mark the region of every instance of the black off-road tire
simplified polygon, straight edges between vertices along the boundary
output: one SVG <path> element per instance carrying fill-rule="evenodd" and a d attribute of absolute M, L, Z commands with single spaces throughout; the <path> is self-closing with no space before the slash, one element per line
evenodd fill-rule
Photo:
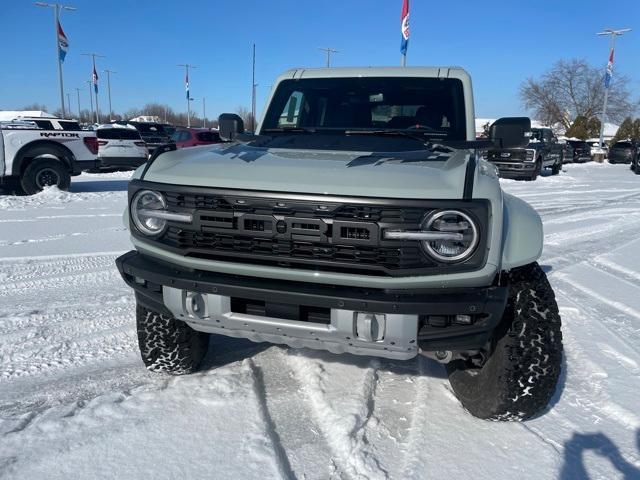
<path fill-rule="evenodd" d="M 531 175 L 527 180 L 531 181 L 535 181 L 540 174 L 541 174 L 542 168 L 542 164 L 540 160 L 538 160 L 535 165 L 534 170 Z"/>
<path fill-rule="evenodd" d="M 168 373 L 176 375 L 189 374 L 195 372 L 207 352 L 210 334 L 194 330 L 184 322 L 137 305 L 136 312 L 138 341 L 142 359 L 147 369 L 151 371 Z"/>
<path fill-rule="evenodd" d="M 552 167 L 552 175 L 558 175 L 562 170 L 563 161 L 562 156 Z"/>
<path fill-rule="evenodd" d="M 453 391 L 464 407 L 473 415 L 479 418 L 497 421 L 520 421 L 528 419 L 541 412 L 548 404 L 554 394 L 561 370 L 562 358 L 562 344 L 561 321 L 554 294 L 544 272 L 536 262 L 513 270 L 509 274 L 509 299 L 503 319 L 494 333 L 491 353 L 482 368 L 475 368 L 461 359 L 447 364 L 447 371 Z"/>
<path fill-rule="evenodd" d="M 68 169 L 59 161 L 52 159 L 35 159 L 27 166 L 21 176 L 20 185 L 23 191 L 28 195 L 32 195 L 42 191 L 44 186 L 54 185 L 61 190 L 68 190 L 71 182 L 71 178 Z"/>

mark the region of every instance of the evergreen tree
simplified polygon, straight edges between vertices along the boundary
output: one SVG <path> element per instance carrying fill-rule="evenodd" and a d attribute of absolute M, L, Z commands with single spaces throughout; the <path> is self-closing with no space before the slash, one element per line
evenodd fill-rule
<path fill-rule="evenodd" d="M 628 139 L 632 138 L 633 134 L 634 134 L 633 129 L 634 123 L 632 117 L 628 117 L 624 119 L 624 120 L 612 140 L 612 144 L 619 141 Z"/>
<path fill-rule="evenodd" d="M 589 138 L 595 138 L 599 137 L 601 128 L 601 122 L 597 117 L 593 117 L 588 120 L 587 126 Z"/>
<path fill-rule="evenodd" d="M 640 118 L 636 118 L 633 123 L 633 128 L 632 139 L 638 142 L 640 142 Z"/>
<path fill-rule="evenodd" d="M 581 139 L 582 140 L 586 140 L 589 136 L 588 119 L 584 116 L 578 115 L 570 127 L 567 131 L 565 135 L 568 137 Z"/>

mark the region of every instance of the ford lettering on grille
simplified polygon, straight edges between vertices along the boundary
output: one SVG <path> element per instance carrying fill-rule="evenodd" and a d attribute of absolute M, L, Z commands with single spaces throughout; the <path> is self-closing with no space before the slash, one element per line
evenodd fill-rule
<path fill-rule="evenodd" d="M 317 243 L 361 244 L 377 245 L 379 238 L 379 228 L 377 224 L 366 222 L 354 222 L 328 219 L 284 216 L 264 215 L 249 213 L 205 211 L 197 211 L 195 218 L 195 228 L 203 232 L 222 233 L 253 237 L 311 241 Z"/>

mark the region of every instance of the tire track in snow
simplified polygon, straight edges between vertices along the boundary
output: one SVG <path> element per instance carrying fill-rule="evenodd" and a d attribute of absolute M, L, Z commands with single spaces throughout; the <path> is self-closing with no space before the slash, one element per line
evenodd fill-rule
<path fill-rule="evenodd" d="M 89 336 L 76 341 L 69 341 L 14 355 L 9 364 L 0 364 L 0 383 L 19 377 L 49 374 L 61 369 L 76 368 L 92 363 L 101 362 L 119 356 L 129 355 L 137 351 L 137 338 L 133 329 L 129 330 L 114 329 L 102 331 L 94 335 Z"/>
<path fill-rule="evenodd" d="M 125 319 L 133 325 L 135 303 L 131 297 L 112 298 L 109 305 L 99 307 L 99 316 L 95 310 L 85 303 L 78 308 L 66 307 L 49 309 L 46 313 L 38 310 L 25 312 L 18 312 L 9 317 L 0 318 L 0 333 L 7 344 L 21 344 L 36 336 L 48 333 L 55 336 L 64 336 L 59 333 L 62 324 L 68 323 L 73 325 L 72 333 L 76 331 L 79 333 L 84 331 L 86 325 L 93 329 L 94 324 L 112 324 L 112 320 L 118 325 Z"/>
<path fill-rule="evenodd" d="M 569 379 L 562 394 L 564 404 L 573 405 L 591 416 L 596 424 L 600 423 L 605 420 L 613 420 L 621 426 L 628 429 L 640 429 L 640 417 L 628 409 L 620 405 L 609 396 L 607 386 L 609 375 L 603 366 L 597 362 L 598 351 L 588 352 L 583 348 L 583 343 L 574 336 L 567 333 L 563 338 L 567 359 L 566 364 L 569 369 L 565 374 Z M 595 336 L 604 342 L 607 335 L 611 335 L 617 340 L 624 344 L 621 339 L 607 328 L 602 332 L 597 331 L 598 327 L 603 325 L 594 318 L 584 314 L 579 305 L 572 297 L 564 292 L 559 292 L 562 304 L 571 304 L 571 307 L 561 307 L 561 314 L 566 327 L 574 331 L 581 331 L 596 329 L 595 333 L 586 333 L 586 336 Z M 580 428 L 571 420 L 566 418 L 573 431 Z M 561 409 L 550 413 L 557 416 L 562 416 Z"/>
<path fill-rule="evenodd" d="M 25 328 L 9 333 L 2 333 L 3 341 L 9 347 L 0 352 L 0 359 L 2 363 L 9 362 L 17 356 L 22 357 L 32 352 L 37 352 L 52 345 L 80 340 L 85 337 L 95 335 L 101 332 L 117 330 L 133 330 L 135 326 L 135 305 L 131 303 L 117 308 L 111 308 L 96 316 L 94 311 L 93 318 L 79 314 L 90 311 L 77 310 L 69 312 L 58 312 L 57 314 L 36 316 L 26 320 Z M 32 319 L 38 321 L 39 325 L 30 325 Z M 51 319 L 50 323 L 46 323 L 45 317 Z"/>
<path fill-rule="evenodd" d="M 373 415 L 379 363 L 377 359 L 369 360 L 363 368 L 355 365 L 325 362 L 314 357 L 320 356 L 310 352 L 308 357 L 300 353 L 292 354 L 289 363 L 312 409 L 316 421 L 333 452 L 337 464 L 350 478 L 365 479 L 389 479 L 389 471 L 379 457 L 373 445 L 367 438 L 367 426 L 380 423 L 378 419 Z M 350 386 L 349 390 L 344 389 L 346 385 Z"/>
<path fill-rule="evenodd" d="M 259 406 L 260 414 L 264 423 L 275 452 L 275 456 L 278 467 L 283 478 L 292 479 L 296 478 L 293 472 L 288 456 L 268 407 L 266 388 L 263 372 L 261 368 L 257 366 L 253 360 L 250 358 L 247 362 L 251 370 L 257 402 Z"/>
<path fill-rule="evenodd" d="M 286 347 L 273 346 L 255 356 L 250 361 L 259 380 L 259 394 L 263 407 L 264 416 L 271 425 L 274 436 L 281 448 L 280 456 L 285 459 L 288 467 L 283 469 L 294 477 L 310 480 L 340 479 L 344 477 L 344 473 L 335 463 L 332 452 L 309 407 L 309 402 L 299 388 L 291 388 L 291 382 L 296 380 L 289 364 L 290 355 Z"/>
<path fill-rule="evenodd" d="M 0 291 L 15 291 L 19 285 L 35 279 L 42 280 L 50 278 L 71 276 L 81 272 L 85 272 L 101 270 L 111 270 L 115 268 L 115 262 L 116 254 L 103 255 L 99 254 L 75 256 L 51 259 L 32 259 L 20 261 L 0 261 L 0 279 L 4 281 L 0 286 Z"/>
<path fill-rule="evenodd" d="M 4 288 L 0 288 L 0 297 L 12 296 L 17 298 L 24 297 L 33 298 L 33 291 L 44 292 L 52 290 L 64 290 L 62 297 L 71 294 L 77 295 L 79 287 L 82 294 L 92 290 L 90 288 L 102 284 L 115 284 L 114 280 L 120 278 L 118 271 L 114 269 L 78 274 L 71 274 L 42 279 L 35 279 L 12 283 L 5 284 Z"/>

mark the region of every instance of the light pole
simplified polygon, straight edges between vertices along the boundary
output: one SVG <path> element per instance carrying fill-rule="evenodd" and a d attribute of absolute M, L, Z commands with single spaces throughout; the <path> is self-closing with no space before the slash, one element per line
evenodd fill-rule
<path fill-rule="evenodd" d="M 62 113 L 63 118 L 66 118 L 64 95 L 62 64 L 62 57 L 60 54 L 59 22 L 60 10 L 76 11 L 76 8 L 60 4 L 53 4 L 40 2 L 36 2 L 35 5 L 41 7 L 54 8 L 54 29 L 57 61 L 60 92 L 60 97 Z"/>
<path fill-rule="evenodd" d="M 92 81 L 94 86 L 95 98 L 95 111 L 96 123 L 98 124 L 100 123 L 99 116 L 98 93 L 98 77 L 96 67 L 96 60 L 95 62 L 96 57 L 101 58 L 106 58 L 105 56 L 94 53 L 83 53 L 82 56 L 88 56 L 92 57 L 93 70 L 92 75 Z"/>
<path fill-rule="evenodd" d="M 78 112 L 78 118 L 81 123 L 82 120 L 81 108 L 80 97 L 80 93 L 81 89 L 76 87 L 75 89 L 77 93 Z"/>
<path fill-rule="evenodd" d="M 604 148 L 604 133 L 606 117 L 606 113 L 610 83 L 613 72 L 614 51 L 615 47 L 616 38 L 632 30 L 629 28 L 616 30 L 608 29 L 597 33 L 597 35 L 604 36 L 609 36 L 609 58 L 605 75 L 605 89 L 601 119 L 601 125 L 599 141 L 600 148 Z"/>
<path fill-rule="evenodd" d="M 253 46 L 252 67 L 252 97 L 251 108 L 252 122 L 251 131 L 255 133 L 256 113 L 256 89 L 257 85 L 255 81 L 256 59 L 256 46 L 254 42 Z"/>
<path fill-rule="evenodd" d="M 190 103 L 192 99 L 190 96 L 189 79 L 189 69 L 194 69 L 198 67 L 188 64 L 178 64 L 179 67 L 185 67 L 185 84 L 187 103 L 187 127 L 190 128 Z"/>
<path fill-rule="evenodd" d="M 105 69 L 104 71 L 107 75 L 108 98 L 109 106 L 109 120 L 113 122 L 112 113 L 111 92 L 110 89 L 110 74 L 117 73 L 116 71 L 108 70 L 110 69 Z"/>
<path fill-rule="evenodd" d="M 202 99 L 203 117 L 203 128 L 206 128 L 206 100 L 204 96 Z"/>
<path fill-rule="evenodd" d="M 66 94 L 67 98 L 67 105 L 68 109 L 67 110 L 69 118 L 71 118 L 71 114 L 70 99 L 70 93 L 67 92 Z"/>
<path fill-rule="evenodd" d="M 334 53 L 339 53 L 339 51 L 329 47 L 325 47 L 327 48 L 320 48 L 318 49 L 326 53 L 326 67 L 329 68 L 330 66 L 331 58 L 331 54 Z"/>
<path fill-rule="evenodd" d="M 92 83 L 94 83 L 90 80 L 85 81 L 88 85 L 90 101 L 91 109 L 91 116 L 93 117 L 95 114 L 93 104 L 93 96 L 91 88 L 92 88 Z"/>

